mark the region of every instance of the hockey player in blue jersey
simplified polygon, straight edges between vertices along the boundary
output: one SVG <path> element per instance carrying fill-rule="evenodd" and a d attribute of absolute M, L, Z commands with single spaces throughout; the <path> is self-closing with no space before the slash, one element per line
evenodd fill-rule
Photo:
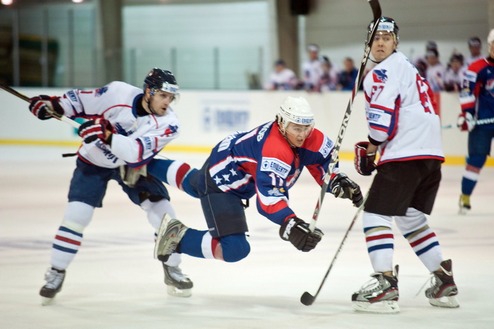
<path fill-rule="evenodd" d="M 477 60 L 470 64 L 466 72 L 462 90 L 460 94 L 461 113 L 458 118 L 457 124 L 461 131 L 468 131 L 468 155 L 466 159 L 466 166 L 461 183 L 461 193 L 459 201 L 460 214 L 464 214 L 471 209 L 470 197 L 477 183 L 481 171 L 491 151 L 491 143 L 494 137 L 494 29 L 488 34 L 489 56 Z"/>
<path fill-rule="evenodd" d="M 275 120 L 266 123 L 246 132 L 236 133 L 225 138 L 215 146 L 201 169 L 192 169 L 186 164 L 179 161 L 154 159 L 148 166 L 148 172 L 169 184 L 179 187 L 189 194 L 200 199 L 207 224 L 209 229 L 202 231 L 186 227 L 178 219 L 163 220 L 155 247 L 155 254 L 159 259 L 164 260 L 175 251 L 196 257 L 222 260 L 228 262 L 236 262 L 246 257 L 251 250 L 246 237 L 247 225 L 243 201 L 255 196 L 259 213 L 278 225 L 281 239 L 288 241 L 299 250 L 307 252 L 316 247 L 323 234 L 319 229 L 311 231 L 307 222 L 297 216 L 289 205 L 288 191 L 296 182 L 304 168 L 308 170 L 318 184 L 322 185 L 324 176 L 331 158 L 334 144 L 326 135 L 314 127 L 314 116 L 308 103 L 303 97 L 288 97 L 281 106 Z M 359 186 L 345 175 L 334 170 L 328 189 L 337 197 L 350 198 L 355 206 L 360 206 L 363 200 Z"/>

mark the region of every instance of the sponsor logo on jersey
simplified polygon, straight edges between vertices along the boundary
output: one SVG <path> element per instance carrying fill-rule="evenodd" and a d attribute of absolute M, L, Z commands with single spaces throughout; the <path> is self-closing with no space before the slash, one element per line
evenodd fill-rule
<path fill-rule="evenodd" d="M 220 143 L 218 147 L 218 152 L 220 152 L 226 150 L 230 147 L 231 143 L 232 140 L 235 139 L 238 134 L 238 132 L 236 132 L 224 138 Z"/>
<path fill-rule="evenodd" d="M 486 91 L 487 91 L 492 95 L 494 95 L 494 79 L 490 79 L 486 81 L 485 87 Z"/>
<path fill-rule="evenodd" d="M 384 83 L 386 82 L 388 77 L 387 76 L 386 71 L 388 70 L 384 69 L 380 69 L 382 70 L 374 70 L 373 73 L 373 81 L 379 83 Z"/>
<path fill-rule="evenodd" d="M 266 132 L 269 128 L 270 127 L 272 122 L 268 122 L 270 123 L 265 124 L 261 129 L 257 135 L 257 141 L 259 142 L 263 139 Z"/>
<path fill-rule="evenodd" d="M 127 132 L 122 126 L 120 123 L 116 123 L 115 125 L 114 123 L 114 127 L 118 135 L 128 136 L 134 133 L 135 132 L 131 130 Z"/>
<path fill-rule="evenodd" d="M 263 157 L 261 163 L 261 171 L 268 172 L 272 172 L 279 176 L 283 178 L 286 178 L 290 170 L 290 166 L 287 164 L 283 162 L 278 159 L 272 158 L 267 158 Z"/>
<path fill-rule="evenodd" d="M 148 150 L 152 149 L 152 142 L 151 138 L 146 136 L 142 138 L 142 141 L 146 150 L 147 148 Z"/>
<path fill-rule="evenodd" d="M 178 126 L 176 125 L 169 125 L 165 130 L 165 136 L 170 136 L 174 134 L 178 131 Z"/>
<path fill-rule="evenodd" d="M 71 90 L 66 93 L 66 94 L 69 99 L 74 102 L 78 102 L 78 98 L 74 91 L 72 90 Z"/>
<path fill-rule="evenodd" d="M 370 121 L 377 122 L 381 117 L 381 113 L 371 112 L 369 112 L 368 115 L 368 120 Z"/>
<path fill-rule="evenodd" d="M 331 149 L 333 148 L 333 144 L 331 140 L 325 136 L 323 145 L 322 146 L 319 151 L 324 157 L 327 157 L 330 153 Z"/>
<path fill-rule="evenodd" d="M 98 97 L 107 92 L 109 87 L 105 86 L 97 89 L 95 89 L 95 96 Z"/>
<path fill-rule="evenodd" d="M 279 189 L 275 187 L 275 188 L 272 189 L 267 192 L 269 196 L 273 196 L 278 197 L 285 195 L 283 193 L 284 189 L 283 188 Z"/>

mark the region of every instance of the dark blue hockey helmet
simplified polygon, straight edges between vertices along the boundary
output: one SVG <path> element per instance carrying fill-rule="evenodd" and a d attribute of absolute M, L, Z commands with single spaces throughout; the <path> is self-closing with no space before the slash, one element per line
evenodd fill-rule
<path fill-rule="evenodd" d="M 144 80 L 143 90 L 145 91 L 147 87 L 153 91 L 163 91 L 177 95 L 179 91 L 179 87 L 175 78 L 172 72 L 167 70 L 163 70 L 158 68 L 153 68 L 147 75 Z"/>

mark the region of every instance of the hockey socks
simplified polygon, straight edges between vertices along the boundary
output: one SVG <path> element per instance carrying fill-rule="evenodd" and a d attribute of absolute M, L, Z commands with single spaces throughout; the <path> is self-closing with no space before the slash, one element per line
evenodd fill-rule
<path fill-rule="evenodd" d="M 167 184 L 178 188 L 184 191 L 188 194 L 194 197 L 198 197 L 197 193 L 191 188 L 189 180 L 190 174 L 198 171 L 197 169 L 189 167 L 191 166 L 184 162 L 176 160 L 164 159 L 153 159 L 147 166 L 147 170 L 149 174 L 157 178 Z"/>
<path fill-rule="evenodd" d="M 178 251 L 198 258 L 215 259 L 222 260 L 228 262 L 236 262 L 246 257 L 250 251 L 250 246 L 244 233 L 234 234 L 229 235 L 219 238 L 214 237 L 207 231 L 200 231 L 189 228 L 180 242 Z"/>

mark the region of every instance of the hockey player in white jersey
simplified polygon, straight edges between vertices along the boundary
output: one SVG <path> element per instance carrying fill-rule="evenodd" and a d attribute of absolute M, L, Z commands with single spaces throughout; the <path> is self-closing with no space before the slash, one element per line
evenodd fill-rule
<path fill-rule="evenodd" d="M 429 86 L 404 54 L 397 50 L 399 39 L 397 23 L 390 17 L 381 17 L 371 48 L 371 55 L 377 65 L 368 73 L 364 80 L 365 108 L 368 127 L 368 141 L 357 143 L 355 149 L 355 168 L 361 175 L 370 175 L 374 170 L 378 171 L 371 185 L 368 197 L 364 205 L 363 226 L 368 253 L 375 273 L 371 275 L 372 280 L 352 295 L 352 302 L 356 311 L 386 313 L 399 313 L 398 298 L 398 265 L 393 269 L 394 238 L 392 228 L 393 220 L 416 254 L 431 274 L 431 286 L 424 292 L 432 306 L 453 308 L 459 306 L 455 297 L 458 291 L 453 277 L 451 260 L 444 260 L 438 238 L 433 230 L 429 227 L 426 215 L 431 213 L 441 179 L 441 165 L 444 160 L 441 137 L 440 119 L 433 106 Z M 377 151 L 380 155 L 376 166 L 375 161 Z M 373 24 L 369 28 L 369 36 Z"/>
<path fill-rule="evenodd" d="M 66 270 L 78 251 L 82 242 L 84 229 L 90 224 L 95 208 L 101 207 L 109 180 L 115 180 L 134 204 L 139 205 L 147 214 L 147 220 L 157 230 L 165 213 L 174 216 L 174 211 L 170 203 L 168 192 L 162 183 L 155 178 L 146 174 L 146 164 L 171 141 L 179 136 L 179 121 L 174 111 L 170 105 L 178 95 L 179 88 L 174 75 L 169 71 L 153 68 L 145 78 L 143 89 L 119 81 L 115 81 L 95 90 L 70 90 L 60 97 L 43 95 L 31 98 L 29 110 L 41 120 L 51 119 L 50 111 L 54 111 L 70 118 L 80 117 L 90 119 L 81 125 L 78 131 L 83 141 L 77 153 L 76 167 L 71 180 L 68 195 L 68 201 L 62 221 L 53 240 L 50 267 L 45 276 L 46 284 L 39 290 L 45 304 L 49 303 L 61 289 L 65 278 Z M 169 294 L 181 296 L 189 296 L 193 285 L 190 279 L 183 274 L 179 267 L 180 255 L 174 254 L 163 266 Z"/>

